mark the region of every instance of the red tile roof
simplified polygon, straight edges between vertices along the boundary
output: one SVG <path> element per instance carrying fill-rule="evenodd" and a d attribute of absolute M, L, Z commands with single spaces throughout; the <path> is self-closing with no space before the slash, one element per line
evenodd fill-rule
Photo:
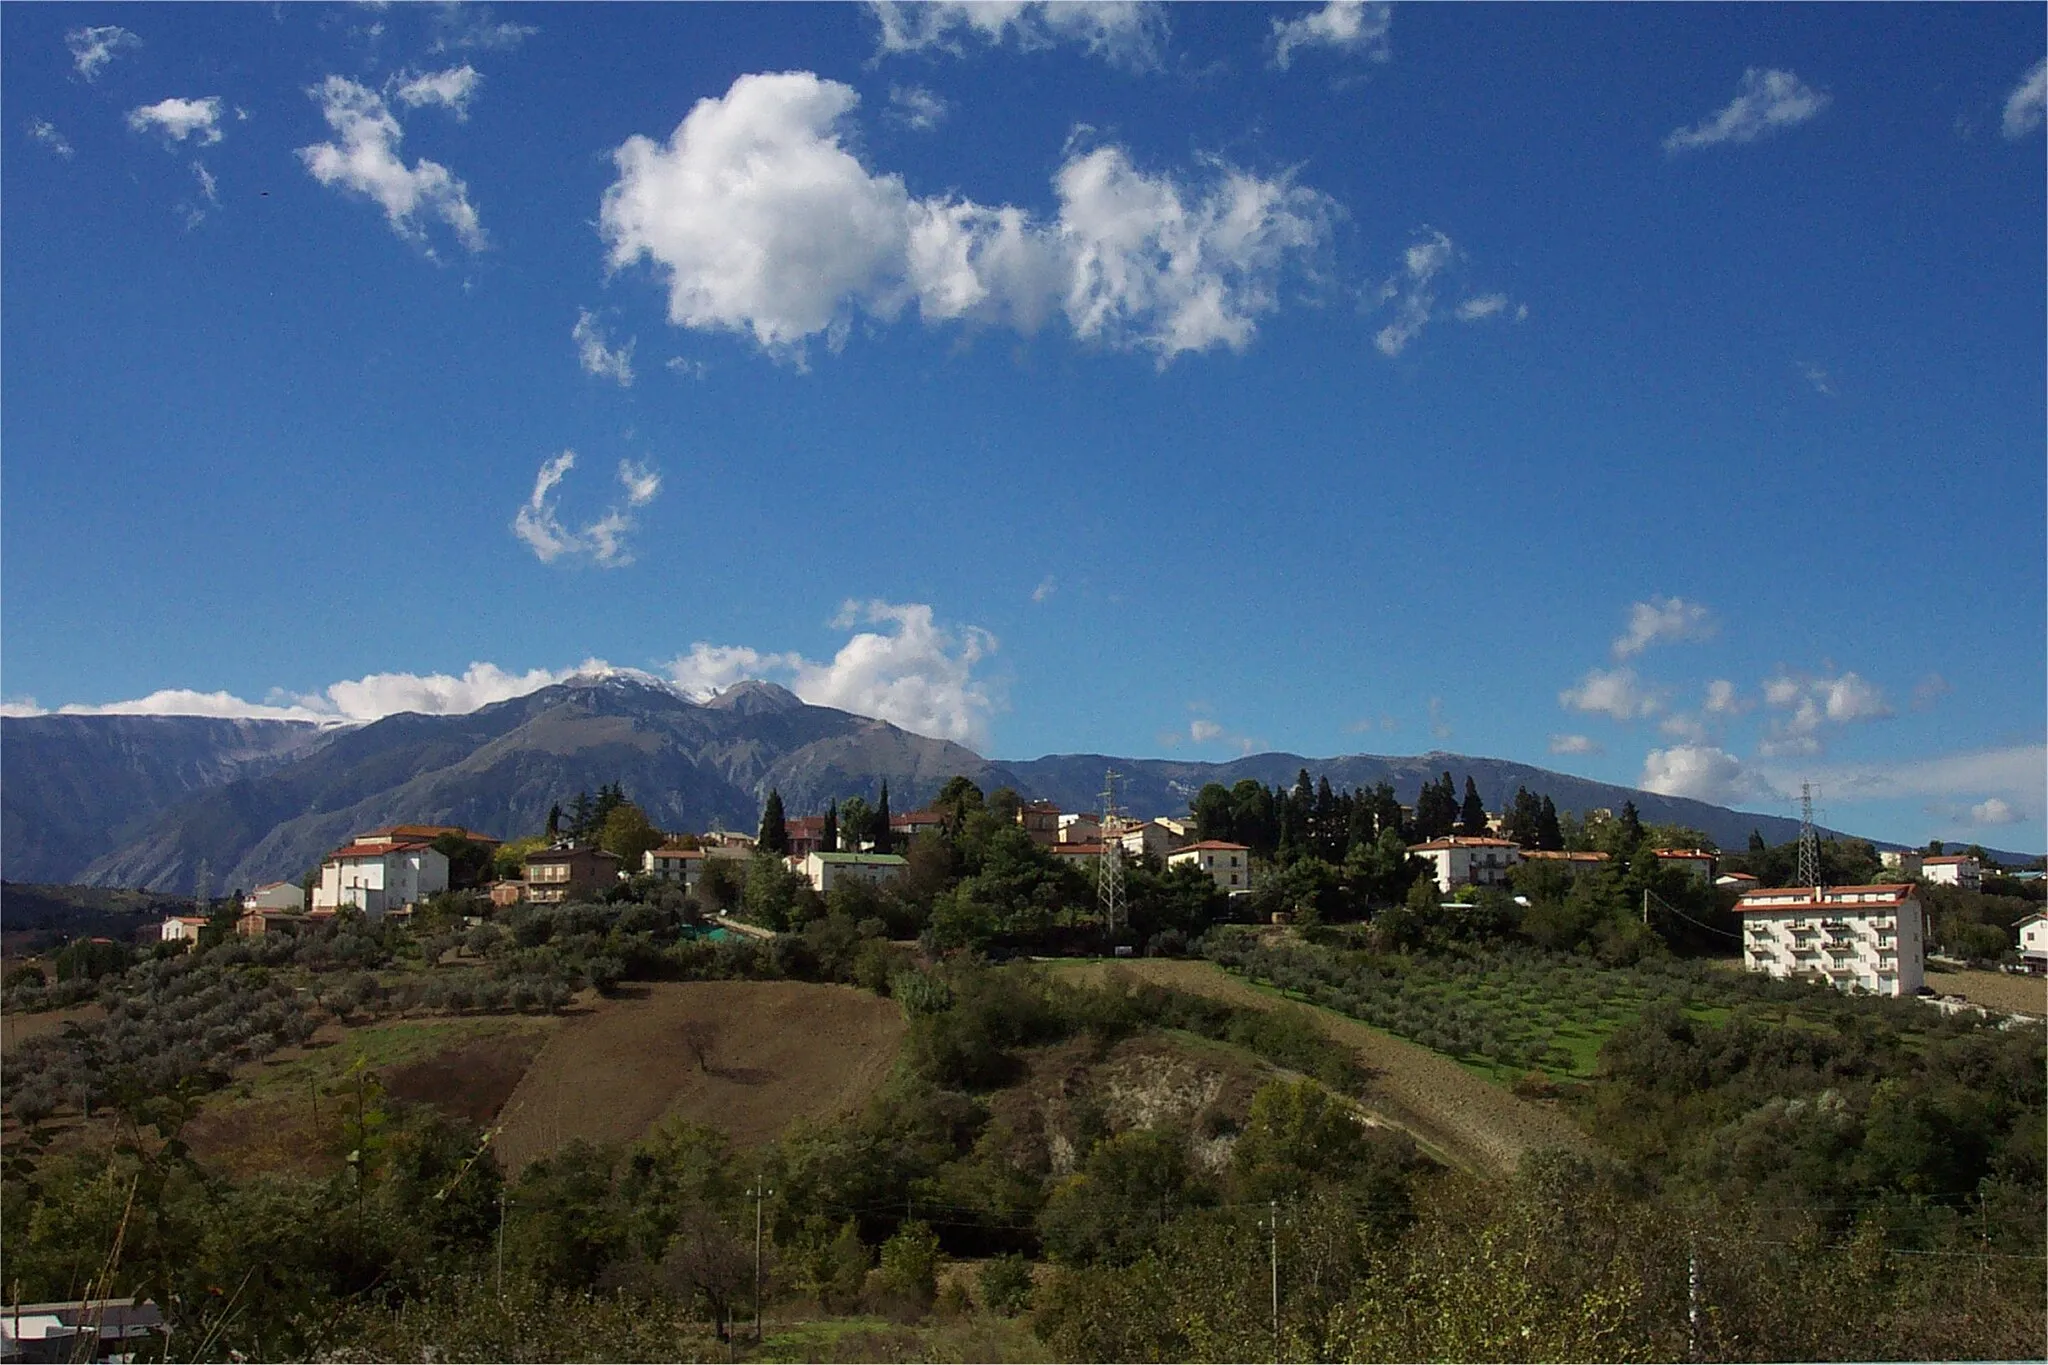
<path fill-rule="evenodd" d="M 1763 888 L 1745 891 L 1740 895 L 1735 908 L 1738 913 L 1805 911 L 1853 910 L 1861 906 L 1894 906 L 1913 896 L 1917 888 L 1909 884 L 1895 883 L 1846 886 Z M 1765 899 L 1799 895 L 1803 899 L 1787 903 L 1767 904 Z M 1854 901 L 1825 898 L 1846 895 L 1855 895 L 1876 898 Z"/>
<path fill-rule="evenodd" d="M 1512 848 L 1517 846 L 1512 840 L 1477 836 L 1450 836 L 1442 839 L 1434 840 L 1412 846 L 1410 851 L 1434 851 L 1461 847 L 1472 848 L 1499 847 Z"/>
<path fill-rule="evenodd" d="M 395 842 L 386 844 L 369 844 L 355 843 L 336 850 L 328 855 L 322 862 L 328 862 L 354 858 L 380 858 L 391 854 L 426 849 L 429 845 L 424 842 Z"/>
<path fill-rule="evenodd" d="M 1215 840 L 1205 840 L 1189 844 L 1172 852 L 1176 854 L 1199 850 L 1222 851 L 1249 851 L 1248 846 L 1231 842 Z"/>
<path fill-rule="evenodd" d="M 1928 856 L 1923 859 L 1923 866 L 1938 864 L 1958 864 L 1977 861 L 1974 857 L 1967 855 L 1946 855 L 1944 856 Z"/>

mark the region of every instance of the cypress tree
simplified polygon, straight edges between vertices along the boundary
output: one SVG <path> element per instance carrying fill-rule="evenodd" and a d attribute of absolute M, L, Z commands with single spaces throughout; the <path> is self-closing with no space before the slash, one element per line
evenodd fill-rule
<path fill-rule="evenodd" d="M 875 852 L 881 854 L 892 852 L 892 840 L 891 817 L 888 785 L 885 779 L 881 785 L 878 807 L 871 824 Z"/>
<path fill-rule="evenodd" d="M 1541 800 L 1536 847 L 1544 851 L 1562 851 L 1565 844 L 1557 810 L 1550 796 L 1546 794 Z"/>
<path fill-rule="evenodd" d="M 829 803 L 823 822 L 821 834 L 821 852 L 837 852 L 839 847 L 838 842 L 838 807 L 835 799 Z"/>
<path fill-rule="evenodd" d="M 1474 837 L 1484 836 L 1487 832 L 1487 813 L 1473 779 L 1468 775 L 1466 780 L 1464 797 L 1460 813 L 1461 833 Z"/>
<path fill-rule="evenodd" d="M 785 855 L 788 850 L 788 838 L 783 803 L 778 790 L 772 789 L 764 805 L 757 840 L 757 848 Z"/>
<path fill-rule="evenodd" d="M 1631 856 L 1644 837 L 1644 832 L 1637 809 L 1632 800 L 1626 800 L 1619 821 L 1619 839 L 1618 856 L 1624 858 Z"/>

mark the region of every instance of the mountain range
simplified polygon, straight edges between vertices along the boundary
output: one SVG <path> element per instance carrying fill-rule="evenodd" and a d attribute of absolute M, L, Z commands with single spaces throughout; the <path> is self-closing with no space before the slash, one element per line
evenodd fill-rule
<path fill-rule="evenodd" d="M 960 745 L 836 709 L 809 705 L 775 684 L 749 680 L 700 703 L 652 680 L 617 674 L 579 678 L 461 715 L 398 714 L 357 726 L 166 716 L 51 715 L 0 719 L 6 782 L 0 788 L 0 858 L 8 880 L 191 891 L 203 867 L 212 892 L 299 877 L 357 831 L 400 822 L 458 825 L 506 839 L 540 831 L 551 806 L 614 781 L 665 830 L 753 829 L 768 791 L 779 790 L 791 815 L 821 811 L 829 800 L 859 795 L 873 801 L 886 780 L 897 813 L 922 805 L 954 774 L 1077 810 L 1099 810 L 1106 771 L 1117 770 L 1119 808 L 1141 816 L 1181 813 L 1206 782 L 1289 784 L 1303 767 L 1342 789 L 1389 780 L 1404 803 L 1441 772 L 1472 777 L 1489 809 L 1500 809 L 1518 785 L 1551 797 L 1560 810 L 1615 809 L 1632 799 L 1646 821 L 1685 824 L 1738 848 L 1754 829 L 1774 844 L 1796 836 L 1797 822 L 1593 781 L 1515 762 L 1438 752 L 1409 757 L 1357 755 L 1321 759 L 1269 752 L 1220 764 L 1071 753 L 1024 761 L 991 761 Z"/>

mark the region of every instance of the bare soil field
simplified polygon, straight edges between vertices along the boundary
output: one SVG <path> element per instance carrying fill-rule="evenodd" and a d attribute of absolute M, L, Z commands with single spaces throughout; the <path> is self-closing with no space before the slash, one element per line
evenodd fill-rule
<path fill-rule="evenodd" d="M 797 1118 L 821 1118 L 855 1108 L 874 1091 L 893 1066 L 905 1026 L 895 1003 L 848 987 L 785 981 L 655 983 L 596 1005 L 587 1016 L 562 1021 L 503 1106 L 499 1158 L 509 1172 L 574 1137 L 599 1142 L 630 1142 L 669 1115 L 718 1128 L 742 1147 L 772 1140 Z M 690 1036 L 708 1029 L 716 1034 L 701 1067 L 691 1052 Z"/>
<path fill-rule="evenodd" d="M 105 1011 L 98 1003 L 91 1003 L 70 1008 L 25 1014 L 11 1013 L 0 1015 L 0 1056 L 10 1052 L 31 1038 L 58 1033 L 66 1022 L 99 1020 L 105 1018 Z"/>
<path fill-rule="evenodd" d="M 2048 1015 L 2048 979 L 1986 971 L 1968 971 L 1952 972 L 1929 969 L 1925 975 L 1926 985 L 1941 995 L 1960 995 L 1975 1004 L 1999 1011 L 2026 1013 L 2039 1017 Z"/>
<path fill-rule="evenodd" d="M 450 1115 L 486 1127 L 496 1119 L 550 1035 L 534 1030 L 483 1038 L 390 1070 L 382 1078 L 388 1093 L 397 1099 L 431 1105 Z"/>
<path fill-rule="evenodd" d="M 1455 1166 L 1492 1173 L 1512 1171 L 1527 1153 L 1552 1146 L 1589 1154 L 1595 1145 L 1560 1112 L 1491 1085 L 1451 1060 L 1339 1014 L 1312 1006 L 1298 1005 L 1311 1013 L 1328 1037 L 1350 1048 L 1370 1076 L 1361 1102 L 1368 1112 L 1409 1133 L 1426 1150 Z M 1206 961 L 1137 958 L 1124 963 L 1075 963 L 1059 969 L 1085 976 L 1121 970 L 1157 984 L 1241 1006 L 1270 1010 L 1290 1003 L 1276 993 L 1262 990 Z"/>

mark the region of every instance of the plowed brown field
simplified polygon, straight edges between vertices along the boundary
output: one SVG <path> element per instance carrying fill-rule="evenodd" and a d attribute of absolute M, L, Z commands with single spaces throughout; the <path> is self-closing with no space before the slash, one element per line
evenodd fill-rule
<path fill-rule="evenodd" d="M 1329 1010 L 1303 1004 L 1329 1038 L 1350 1048 L 1370 1077 L 1360 1102 L 1369 1112 L 1406 1131 L 1424 1147 L 1453 1164 L 1490 1173 L 1512 1171 L 1529 1152 L 1552 1146 L 1589 1154 L 1595 1147 L 1585 1134 L 1560 1113 L 1488 1083 L 1447 1058 Z M 1118 969 L 1167 987 L 1213 998 L 1235 1005 L 1269 1010 L 1289 1003 L 1280 996 L 1255 987 L 1211 962 L 1169 959 L 1138 959 L 1126 962 L 1072 964 L 1060 969 L 1087 977 Z"/>
<path fill-rule="evenodd" d="M 598 1004 L 590 1015 L 562 1022 L 536 1057 L 502 1108 L 499 1158 L 510 1172 L 575 1137 L 606 1143 L 633 1141 L 667 1115 L 719 1128 L 741 1146 L 772 1140 L 797 1118 L 822 1118 L 858 1107 L 874 1091 L 893 1066 L 904 1027 L 897 1005 L 853 988 L 782 981 L 656 983 Z M 683 1042 L 686 1028 L 709 1024 L 718 1030 L 707 1069 L 700 1069 Z"/>
<path fill-rule="evenodd" d="M 1925 974 L 1925 984 L 1940 994 L 1961 996 L 1973 1003 L 1993 1010 L 2039 1016 L 2048 1015 L 2048 981 L 2042 978 L 1974 970 L 1952 972 L 1929 969 Z"/>

